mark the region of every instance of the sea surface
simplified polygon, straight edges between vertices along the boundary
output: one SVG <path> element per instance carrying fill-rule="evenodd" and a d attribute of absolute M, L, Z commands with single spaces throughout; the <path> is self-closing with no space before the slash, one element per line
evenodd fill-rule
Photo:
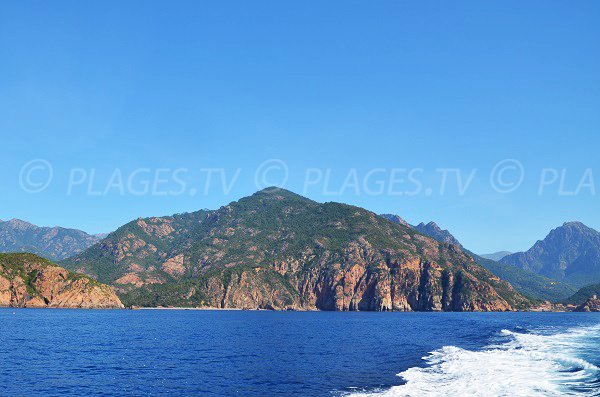
<path fill-rule="evenodd" d="M 66 395 L 139 396 L 155 395 L 198 396 L 542 396 L 600 396 L 600 314 L 566 313 L 405 313 L 137 310 L 0 309 L 0 396 L 62 396 Z"/>

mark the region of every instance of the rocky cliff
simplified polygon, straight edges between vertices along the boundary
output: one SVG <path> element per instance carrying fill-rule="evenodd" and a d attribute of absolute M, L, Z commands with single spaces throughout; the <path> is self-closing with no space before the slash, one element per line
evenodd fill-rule
<path fill-rule="evenodd" d="M 0 252 L 25 252 L 34 253 L 52 260 L 61 260 L 81 252 L 101 240 L 100 236 L 93 236 L 79 230 L 56 227 L 39 227 L 30 223 L 16 219 L 8 221 L 0 221 Z"/>
<path fill-rule="evenodd" d="M 70 272 L 56 265 L 49 261 L 32 254 L 0 254 L 0 306 L 8 307 L 59 308 L 119 308 L 123 307 L 119 299 L 110 287 L 99 283 L 86 276 Z"/>
<path fill-rule="evenodd" d="M 600 299 L 599 299 L 594 296 L 579 306 L 574 310 L 577 312 L 600 312 Z"/>
<path fill-rule="evenodd" d="M 267 189 L 214 211 L 207 211 L 157 218 L 138 219 L 112 233 L 100 243 L 62 264 L 70 269 L 88 274 L 115 287 L 125 304 L 152 306 L 160 305 L 323 310 L 408 310 L 432 311 L 511 310 L 527 307 L 531 302 L 512 289 L 510 285 L 491 274 L 454 245 L 441 243 L 401 224 L 392 223 L 373 213 L 357 207 L 336 203 L 318 203 L 284 190 Z"/>

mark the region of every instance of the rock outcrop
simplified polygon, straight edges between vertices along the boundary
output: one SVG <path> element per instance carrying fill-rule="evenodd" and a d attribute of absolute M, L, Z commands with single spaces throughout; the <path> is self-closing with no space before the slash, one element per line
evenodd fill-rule
<path fill-rule="evenodd" d="M 203 211 L 160 218 L 138 219 L 113 232 L 100 243 L 62 263 L 67 268 L 90 275 L 113 286 L 126 305 L 151 306 L 206 306 L 226 308 L 327 310 L 500 311 L 526 308 L 531 302 L 478 264 L 455 245 L 438 242 L 405 225 L 392 223 L 369 211 L 357 207 L 336 203 L 318 203 L 284 190 L 267 189 L 214 211 Z"/>
<path fill-rule="evenodd" d="M 0 254 L 0 307 L 61 308 L 123 308 L 122 304 L 111 288 L 84 275 L 73 273 L 33 254 Z"/>
<path fill-rule="evenodd" d="M 595 296 L 594 296 L 576 308 L 575 311 L 580 312 L 600 312 L 600 299 L 599 299 Z"/>

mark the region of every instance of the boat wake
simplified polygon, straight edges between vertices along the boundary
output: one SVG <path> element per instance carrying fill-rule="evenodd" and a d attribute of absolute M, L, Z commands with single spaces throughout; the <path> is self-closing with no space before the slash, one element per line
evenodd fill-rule
<path fill-rule="evenodd" d="M 542 330 L 532 333 L 502 330 L 494 343 L 479 351 L 472 351 L 453 346 L 447 346 L 433 352 L 423 358 L 427 365 L 423 367 L 414 367 L 398 374 L 406 383 L 389 389 L 365 393 L 351 393 L 350 396 L 394 397 L 401 396 L 546 396 L 600 396 L 600 368 L 586 360 L 585 357 L 597 357 L 600 350 L 600 326 L 591 326 L 571 329 L 561 332 Z"/>

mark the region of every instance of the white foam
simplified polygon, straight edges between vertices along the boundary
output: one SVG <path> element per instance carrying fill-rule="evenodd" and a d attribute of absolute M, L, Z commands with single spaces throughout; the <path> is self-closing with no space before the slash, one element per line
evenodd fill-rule
<path fill-rule="evenodd" d="M 500 336 L 504 341 L 478 351 L 465 350 L 454 346 L 447 346 L 435 351 L 423 358 L 428 364 L 424 367 L 413 367 L 399 374 L 407 383 L 386 390 L 367 393 L 353 393 L 349 396 L 393 397 L 406 396 L 418 397 L 427 396 L 505 396 L 509 397 L 562 396 L 600 396 L 600 387 L 598 381 L 600 374 L 600 368 L 576 355 L 583 351 L 599 353 L 600 347 L 600 327 L 589 327 L 572 329 L 565 332 L 552 334 L 536 333 L 520 333 L 503 330 Z"/>

